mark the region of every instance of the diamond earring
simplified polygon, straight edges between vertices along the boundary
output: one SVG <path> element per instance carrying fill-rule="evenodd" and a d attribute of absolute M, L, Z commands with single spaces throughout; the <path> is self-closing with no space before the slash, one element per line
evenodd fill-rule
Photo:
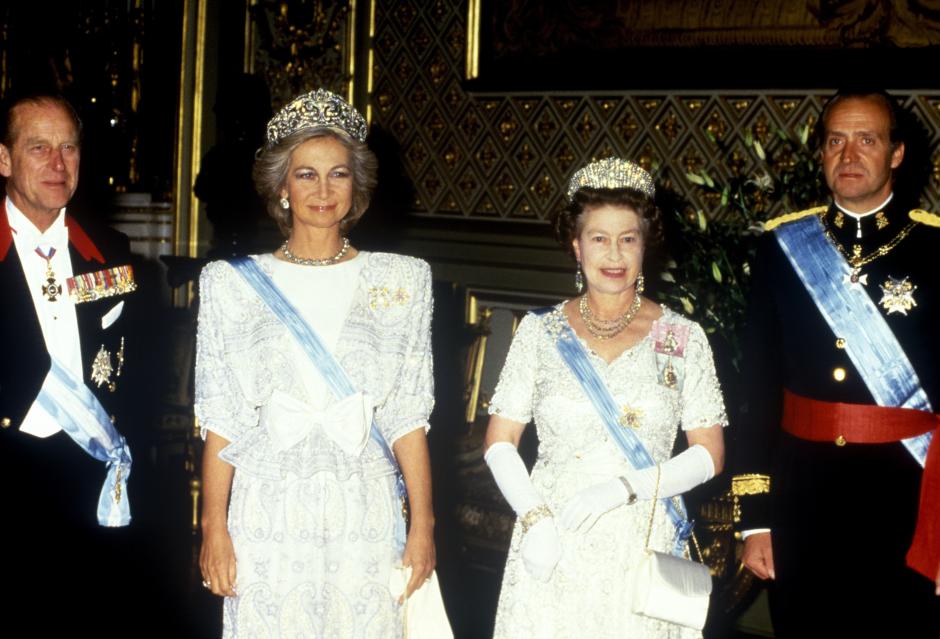
<path fill-rule="evenodd" d="M 578 293 L 582 292 L 584 288 L 584 279 L 580 263 L 578 263 L 577 269 L 575 275 L 575 286 Z"/>

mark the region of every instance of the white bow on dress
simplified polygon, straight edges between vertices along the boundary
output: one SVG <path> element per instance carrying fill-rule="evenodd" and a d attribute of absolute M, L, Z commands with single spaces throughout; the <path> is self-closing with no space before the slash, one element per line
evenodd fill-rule
<path fill-rule="evenodd" d="M 373 416 L 374 406 L 370 397 L 358 392 L 336 402 L 323 410 L 319 410 L 276 388 L 272 394 L 270 401 L 261 408 L 261 422 L 268 430 L 275 452 L 283 452 L 301 441 L 315 428 L 319 428 L 347 454 L 357 456 L 362 452 L 368 440 Z"/>

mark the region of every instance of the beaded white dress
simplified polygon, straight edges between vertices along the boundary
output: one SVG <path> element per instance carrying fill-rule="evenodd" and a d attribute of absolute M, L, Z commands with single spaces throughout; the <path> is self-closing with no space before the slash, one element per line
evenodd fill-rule
<path fill-rule="evenodd" d="M 286 448 L 265 417 L 277 398 L 287 396 L 320 411 L 337 404 L 314 367 L 287 330 L 236 271 L 224 261 L 207 265 L 201 276 L 196 372 L 196 414 L 204 434 L 209 429 L 230 442 L 219 456 L 235 467 L 228 521 L 237 561 L 236 596 L 224 600 L 224 638 L 328 637 L 333 638 L 400 637 L 402 626 L 401 611 L 388 589 L 390 570 L 401 558 L 394 540 L 397 500 L 394 471 L 377 443 L 368 438 L 360 452 L 349 453 L 323 426 L 290 423 L 295 443 Z M 431 285 L 429 266 L 417 259 L 389 254 L 363 252 L 350 261 L 331 266 L 310 267 L 287 264 L 267 255 L 254 258 L 320 336 L 357 388 L 372 400 L 376 424 L 388 444 L 417 428 L 427 428 L 433 399 L 430 341 Z"/>
<path fill-rule="evenodd" d="M 566 531 L 558 526 L 563 554 L 547 584 L 537 581 L 527 572 L 520 555 L 521 525 L 516 523 L 503 579 L 494 636 L 507 639 L 542 638 L 699 638 L 697 631 L 631 614 L 628 598 L 632 569 L 640 559 L 650 518 L 650 500 L 617 508 L 602 516 L 588 533 Z M 580 489 L 622 474 L 630 465 L 611 438 L 597 413 L 556 349 L 552 328 L 568 324 L 560 305 L 545 316 L 526 315 L 515 335 L 490 406 L 489 412 L 523 424 L 534 421 L 539 439 L 538 458 L 531 474 L 534 486 L 556 515 Z M 609 364 L 589 350 L 591 361 L 623 411 L 622 428 L 633 428 L 657 463 L 669 460 L 680 427 L 685 430 L 727 423 L 710 347 L 699 325 L 664 307 L 664 314 L 653 326 L 652 333 Z M 656 550 L 671 551 L 674 528 L 661 504 L 657 505 L 650 546 Z M 688 337 L 680 355 L 667 356 L 653 335 L 667 333 L 667 329 Z M 671 387 L 664 372 L 671 365 L 680 382 Z"/>

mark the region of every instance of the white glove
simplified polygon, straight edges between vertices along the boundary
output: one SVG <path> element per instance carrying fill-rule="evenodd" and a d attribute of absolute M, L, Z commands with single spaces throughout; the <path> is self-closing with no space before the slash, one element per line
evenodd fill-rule
<path fill-rule="evenodd" d="M 484 457 L 502 494 L 519 518 L 545 503 L 534 487 L 523 462 L 515 446 L 508 442 L 495 442 L 486 452 Z M 553 516 L 547 515 L 533 525 L 524 535 L 521 548 L 521 554 L 526 568 L 533 577 L 542 581 L 547 581 L 560 557 L 561 551 L 560 543 Z"/>
<path fill-rule="evenodd" d="M 521 548 L 521 554 L 525 567 L 534 578 L 542 582 L 547 582 L 550 578 L 553 571 L 561 556 L 561 546 L 560 541 L 553 517 L 544 518 L 530 528 L 523 537 Z"/>
<path fill-rule="evenodd" d="M 682 494 L 714 477 L 715 471 L 714 462 L 708 450 L 700 444 L 696 444 L 662 464 L 658 498 L 667 498 Z M 624 475 L 635 492 L 638 499 L 652 499 L 656 493 L 656 466 L 643 469 L 626 471 Z"/>
<path fill-rule="evenodd" d="M 591 485 L 575 494 L 564 507 L 559 518 L 561 525 L 571 531 L 588 532 L 602 515 L 628 502 L 631 496 L 619 476 L 609 480 Z M 714 463 L 710 454 L 704 446 L 694 445 L 666 462 L 662 466 L 658 497 L 666 498 L 681 494 L 714 477 Z M 656 466 L 640 470 L 631 470 L 624 472 L 625 477 L 639 499 L 650 500 L 656 493 Z"/>
<path fill-rule="evenodd" d="M 535 489 L 523 462 L 515 446 L 508 442 L 496 442 L 489 447 L 484 456 L 486 462 L 501 492 L 518 517 L 522 517 L 532 509 L 544 503 L 544 501 Z"/>
<path fill-rule="evenodd" d="M 560 524 L 567 530 L 587 533 L 602 515 L 619 506 L 627 504 L 630 494 L 620 478 L 614 478 L 603 482 L 593 484 L 575 494 L 566 504 L 559 517 Z"/>

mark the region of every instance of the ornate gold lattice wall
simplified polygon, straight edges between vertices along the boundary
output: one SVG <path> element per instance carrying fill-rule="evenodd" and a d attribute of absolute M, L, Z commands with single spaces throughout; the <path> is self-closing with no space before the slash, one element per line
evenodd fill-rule
<path fill-rule="evenodd" d="M 415 185 L 414 212 L 425 216 L 541 222 L 562 204 L 564 185 L 573 170 L 590 160 L 615 154 L 635 159 L 653 171 L 658 181 L 675 189 L 694 206 L 710 210 L 714 205 L 683 177 L 687 170 L 705 169 L 715 177 L 727 178 L 732 171 L 754 172 L 760 161 L 743 143 L 748 130 L 772 155 L 780 129 L 795 138 L 803 125 L 816 119 L 827 93 L 763 92 L 705 94 L 612 92 L 598 94 L 470 95 L 462 89 L 466 39 L 466 2 L 455 0 L 378 2 L 376 6 L 373 123 L 391 132 L 401 146 L 405 171 Z M 940 138 L 940 93 L 894 92 L 925 123 L 934 147 Z M 925 205 L 940 210 L 940 154 L 933 155 L 933 176 L 925 196 Z M 718 155 L 709 135 L 728 144 L 730 151 Z"/>

